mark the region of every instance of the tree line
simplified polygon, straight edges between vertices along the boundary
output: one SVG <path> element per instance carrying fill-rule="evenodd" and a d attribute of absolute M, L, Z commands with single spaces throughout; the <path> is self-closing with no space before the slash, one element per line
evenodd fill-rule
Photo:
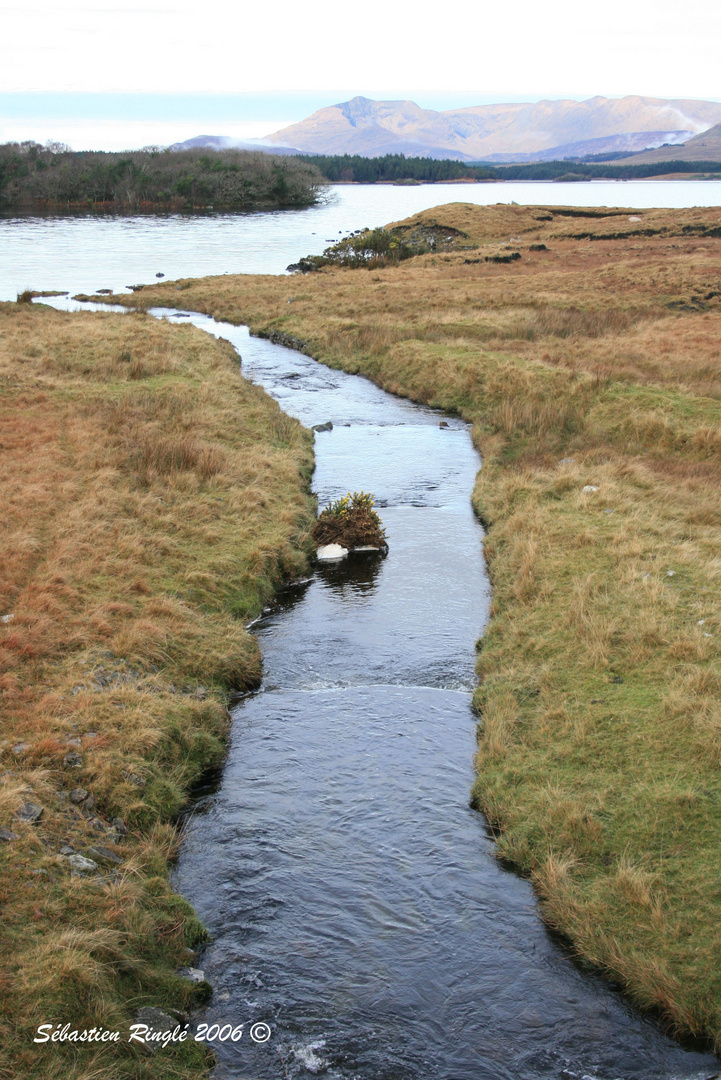
<path fill-rule="evenodd" d="M 312 161 L 330 182 L 349 182 L 368 183 L 413 180 L 424 182 L 434 182 L 454 180 L 524 180 L 597 179 L 632 180 L 679 172 L 694 173 L 721 172 L 721 162 L 671 161 L 641 164 L 579 161 L 572 159 L 545 162 L 497 165 L 486 163 L 470 163 L 421 157 L 408 158 L 401 154 L 392 154 L 371 158 L 347 155 L 313 155 Z"/>
<path fill-rule="evenodd" d="M 129 210 L 164 210 L 301 208 L 317 203 L 324 183 L 433 182 L 461 180 L 632 180 L 680 172 L 694 174 L 721 172 L 721 163 L 677 161 L 643 164 L 577 161 L 572 160 L 496 165 L 390 154 L 374 158 L 351 155 L 278 156 L 255 151 L 197 149 L 180 151 L 156 148 L 121 153 L 88 151 L 74 152 L 62 145 L 29 142 L 0 144 L 0 209 L 63 208 L 103 208 Z"/>
<path fill-rule="evenodd" d="M 0 205 L 6 209 L 96 207 L 124 209 L 182 210 L 206 208 L 231 208 L 239 210 L 306 207 L 317 202 L 325 178 L 309 159 L 269 155 L 263 152 L 194 150 L 172 151 L 153 148 L 123 153 L 87 151 L 76 152 L 55 143 L 44 147 L 32 142 L 0 145 Z"/>

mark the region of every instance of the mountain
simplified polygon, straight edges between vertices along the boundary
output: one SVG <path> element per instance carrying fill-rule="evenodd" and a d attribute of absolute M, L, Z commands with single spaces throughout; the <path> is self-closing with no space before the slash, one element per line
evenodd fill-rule
<path fill-rule="evenodd" d="M 694 161 L 721 161 L 721 122 L 687 141 L 681 146 L 661 146 L 660 148 L 635 155 L 627 159 L 620 159 L 620 161 L 638 164 L 652 164 L 657 162 L 677 160 Z"/>
<path fill-rule="evenodd" d="M 293 155 L 302 154 L 307 152 L 288 146 L 281 146 L 269 145 L 261 140 L 243 141 L 231 137 L 216 135 L 201 135 L 184 141 L 173 144 L 167 148 L 172 151 L 179 151 L 197 149 L 204 149 L 221 150 L 232 149 L 244 151 L 257 151 L 279 155 Z"/>
<path fill-rule="evenodd" d="M 580 151 L 584 153 L 610 152 L 614 140 L 622 139 L 616 149 L 641 149 L 667 142 L 681 142 L 721 122 L 721 103 L 708 101 L 671 100 L 630 96 L 618 99 L 595 97 L 585 101 L 563 100 L 478 106 L 442 112 L 421 108 L 412 101 L 377 101 L 361 97 L 318 110 L 306 119 L 267 136 L 263 142 L 280 147 L 291 145 L 307 152 L 327 154 L 356 154 L 373 157 L 389 153 L 482 161 L 544 160 L 549 152 L 571 156 L 580 152 L 573 148 L 603 139 L 605 148 Z M 633 146 L 623 143 L 623 138 L 632 138 Z"/>

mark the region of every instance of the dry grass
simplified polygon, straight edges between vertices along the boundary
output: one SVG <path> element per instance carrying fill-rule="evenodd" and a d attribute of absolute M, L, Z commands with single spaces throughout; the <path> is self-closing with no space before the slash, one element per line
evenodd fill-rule
<path fill-rule="evenodd" d="M 122 1050 L 50 1051 L 31 1042 L 37 1023 L 71 1021 L 74 1026 L 126 1029 L 135 1009 L 144 1003 L 186 1009 L 193 997 L 190 986 L 173 974 L 203 933 L 189 906 L 167 885 L 177 832 L 170 825 L 199 774 L 223 757 L 228 689 L 254 686 L 260 674 L 260 652 L 244 627 L 279 582 L 304 570 L 314 516 L 308 485 L 312 462 L 311 437 L 260 390 L 241 378 L 233 348 L 189 327 L 173 327 L 143 315 L 70 315 L 35 306 L 0 305 L 0 489 L 2 493 L 0 593 L 0 650 L 1 753 L 0 823 L 19 837 L 0 844 L 3 943 L 1 948 L 0 1075 L 75 1078 L 197 1076 L 207 1064 L 198 1047 L 148 1063 Z M 98 843 L 115 851 L 123 864 L 74 878 L 59 849 L 65 844 L 82 853 Z M 23 825 L 13 815 L 26 800 L 45 807 L 39 825 Z M 90 799 L 76 805 L 68 796 L 77 787 L 90 792 Z M 125 820 L 127 835 L 112 827 L 114 817 Z"/>
<path fill-rule="evenodd" d="M 495 591 L 491 623 L 479 646 L 479 753 L 474 798 L 499 833 L 499 853 L 535 879 L 546 919 L 572 939 L 579 954 L 626 986 L 637 1003 L 658 1008 L 673 1028 L 709 1035 L 721 1048 L 721 928 L 718 868 L 721 861 L 721 667 L 719 663 L 721 564 L 721 303 L 719 210 L 613 212 L 452 204 L 409 219 L 408 230 L 448 225 L 464 235 L 443 254 L 425 255 L 380 271 L 329 269 L 302 278 L 228 277 L 184 282 L 183 304 L 267 334 L 290 335 L 325 363 L 368 375 L 386 388 L 469 418 L 484 458 L 473 500 L 488 528 L 486 552 Z M 174 305 L 175 285 L 148 288 L 129 302 Z M 519 250 L 523 257 L 510 265 L 485 262 L 487 256 Z"/>

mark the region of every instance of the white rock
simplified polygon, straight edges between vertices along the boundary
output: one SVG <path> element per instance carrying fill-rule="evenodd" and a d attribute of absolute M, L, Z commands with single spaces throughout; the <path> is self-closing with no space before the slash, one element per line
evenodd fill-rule
<path fill-rule="evenodd" d="M 591 494 L 596 492 L 600 489 L 596 486 L 591 485 L 587 485 L 582 488 L 581 493 L 584 494 Z"/>
<path fill-rule="evenodd" d="M 381 548 L 377 546 L 369 545 L 364 545 L 362 546 L 355 547 L 351 550 L 354 552 L 376 552 L 381 550 Z"/>
<path fill-rule="evenodd" d="M 68 861 L 74 870 L 81 872 L 90 872 L 98 869 L 98 864 L 93 860 L 85 857 L 79 854 L 73 854 L 68 857 Z"/>
<path fill-rule="evenodd" d="M 347 556 L 349 550 L 339 544 L 321 545 L 317 550 L 317 557 L 318 561 L 334 561 L 342 559 Z"/>
<path fill-rule="evenodd" d="M 187 979 L 193 983 L 197 984 L 205 981 L 205 974 L 203 970 L 192 967 L 188 967 L 179 970 L 178 974 L 182 977 Z"/>
<path fill-rule="evenodd" d="M 10 613 L 0 617 L 0 623 L 7 624 L 13 621 L 15 617 L 14 613 Z"/>

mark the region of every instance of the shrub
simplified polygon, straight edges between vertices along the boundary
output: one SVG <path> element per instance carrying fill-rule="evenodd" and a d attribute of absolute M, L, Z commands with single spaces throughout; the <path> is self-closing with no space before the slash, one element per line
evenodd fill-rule
<path fill-rule="evenodd" d="M 313 528 L 312 535 L 317 544 L 321 545 L 337 543 L 349 549 L 365 546 L 373 546 L 387 551 L 386 533 L 381 520 L 374 508 L 374 500 L 371 494 L 363 492 L 355 492 L 346 495 L 327 506 L 319 516 Z"/>

